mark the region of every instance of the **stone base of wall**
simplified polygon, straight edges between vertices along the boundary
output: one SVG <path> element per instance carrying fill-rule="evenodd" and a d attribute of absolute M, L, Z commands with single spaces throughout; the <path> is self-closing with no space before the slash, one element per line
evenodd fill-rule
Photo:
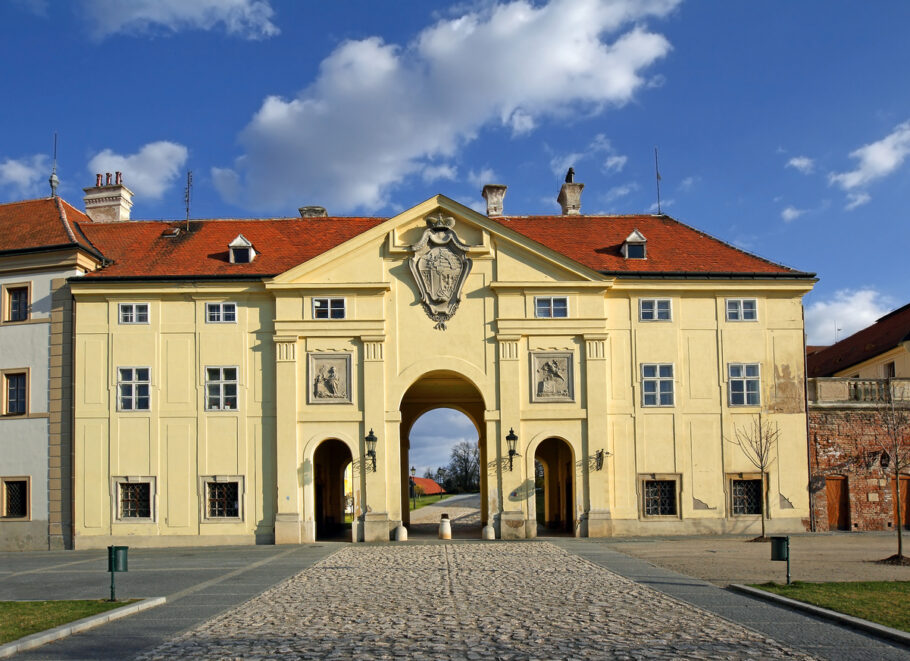
<path fill-rule="evenodd" d="M 48 521 L 6 521 L 0 522 L 0 551 L 23 551 L 48 550 Z"/>
<path fill-rule="evenodd" d="M 103 535 L 77 535 L 74 539 L 74 546 L 76 550 L 97 549 L 103 549 L 113 545 L 120 545 L 135 548 L 159 548 L 205 546 L 224 546 L 271 545 L 275 543 L 274 536 L 270 535 L 129 535 L 122 536 Z"/>
<path fill-rule="evenodd" d="M 757 517 L 738 517 L 722 519 L 688 519 L 668 521 L 663 519 L 658 521 L 618 519 L 612 519 L 612 537 L 676 535 L 710 535 L 733 534 L 753 535 L 757 536 L 761 534 L 761 520 Z M 766 534 L 782 534 L 806 532 L 809 528 L 809 518 L 795 517 L 775 517 L 765 521 Z M 589 537 L 600 536 L 589 528 Z"/>

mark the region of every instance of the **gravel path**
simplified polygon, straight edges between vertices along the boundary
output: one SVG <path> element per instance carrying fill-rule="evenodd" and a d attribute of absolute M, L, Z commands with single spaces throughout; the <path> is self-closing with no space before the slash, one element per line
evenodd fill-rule
<path fill-rule="evenodd" d="M 181 658 L 204 659 L 267 659 L 276 658 L 379 659 L 408 658 L 453 659 L 559 659 L 572 658 L 649 659 L 774 659 L 811 658 L 760 634 L 631 581 L 545 542 L 358 546 L 343 549 L 257 597 L 138 658 L 143 660 Z"/>

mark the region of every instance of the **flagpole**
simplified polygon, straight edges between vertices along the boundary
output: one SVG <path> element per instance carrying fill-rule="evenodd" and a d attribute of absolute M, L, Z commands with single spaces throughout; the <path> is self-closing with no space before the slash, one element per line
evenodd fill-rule
<path fill-rule="evenodd" d="M 656 146 L 654 150 L 655 160 L 655 172 L 656 176 L 657 198 L 657 211 L 658 215 L 661 215 L 660 186 L 661 176 L 659 172 L 658 149 Z"/>

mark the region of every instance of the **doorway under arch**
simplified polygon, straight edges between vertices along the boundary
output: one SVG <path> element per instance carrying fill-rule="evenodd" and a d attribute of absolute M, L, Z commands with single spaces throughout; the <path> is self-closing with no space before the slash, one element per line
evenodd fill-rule
<path fill-rule="evenodd" d="M 316 535 L 316 540 L 339 539 L 346 535 L 350 538 L 350 523 L 345 520 L 347 497 L 345 486 L 345 476 L 346 470 L 353 460 L 351 452 L 345 443 L 337 439 L 328 439 L 319 444 L 315 452 L 313 461 L 314 471 L 314 483 Z"/>
<path fill-rule="evenodd" d="M 570 445 L 560 438 L 551 437 L 544 440 L 537 447 L 534 458 L 535 470 L 535 488 L 537 519 L 537 536 L 551 534 L 573 534 L 575 529 L 574 510 L 574 489 L 575 485 L 574 454 Z"/>
<path fill-rule="evenodd" d="M 453 409 L 465 415 L 475 427 L 478 447 L 480 505 L 480 522 L 471 526 L 470 536 L 480 536 L 482 526 L 486 525 L 488 518 L 486 437 L 483 416 L 485 408 L 482 395 L 473 383 L 457 373 L 439 370 L 427 373 L 409 387 L 402 398 L 400 406 L 401 416 L 401 501 L 402 523 L 411 529 L 410 502 L 411 433 L 417 420 L 430 411 L 437 409 Z M 453 520 L 453 535 L 458 537 L 459 527 L 462 533 L 466 532 L 463 526 L 459 526 L 457 520 Z"/>

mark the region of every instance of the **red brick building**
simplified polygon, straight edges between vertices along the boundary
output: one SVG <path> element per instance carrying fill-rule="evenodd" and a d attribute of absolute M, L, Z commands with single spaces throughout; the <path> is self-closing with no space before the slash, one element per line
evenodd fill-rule
<path fill-rule="evenodd" d="M 884 418 L 890 409 L 892 397 L 897 411 L 910 411 L 910 304 L 883 317 L 867 328 L 831 346 L 810 351 L 807 356 L 810 489 L 812 524 L 813 530 L 889 530 L 895 527 L 897 499 L 892 458 L 879 441 L 885 437 Z M 900 503 L 903 527 L 910 530 L 910 473 L 901 476 Z"/>

